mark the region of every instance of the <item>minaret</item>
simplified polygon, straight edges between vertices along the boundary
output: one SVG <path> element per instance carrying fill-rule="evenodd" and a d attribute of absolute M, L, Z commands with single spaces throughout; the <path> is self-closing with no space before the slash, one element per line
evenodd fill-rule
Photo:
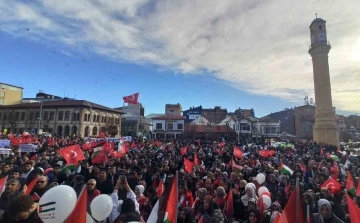
<path fill-rule="evenodd" d="M 335 115 L 332 104 L 331 86 L 330 79 L 328 58 L 328 54 L 331 48 L 331 44 L 327 41 L 326 30 L 326 21 L 320 18 L 316 18 L 310 25 L 310 30 L 311 44 L 309 50 L 309 54 L 311 55 L 313 64 L 313 70 L 314 84 L 316 107 L 315 124 L 313 130 L 313 140 L 319 143 L 323 143 L 340 146 L 338 128 L 335 122 Z"/>

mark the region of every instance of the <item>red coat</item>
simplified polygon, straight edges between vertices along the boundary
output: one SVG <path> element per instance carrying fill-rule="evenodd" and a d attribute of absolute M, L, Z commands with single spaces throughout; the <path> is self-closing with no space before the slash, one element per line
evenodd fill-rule
<path fill-rule="evenodd" d="M 146 198 L 143 194 L 139 200 L 137 200 L 137 201 L 139 205 L 142 205 L 146 200 Z"/>
<path fill-rule="evenodd" d="M 193 199 L 192 194 L 191 192 L 187 192 L 185 195 L 185 197 L 181 203 L 180 206 L 183 207 L 189 207 L 191 208 L 193 204 L 194 200 Z M 179 197 L 178 203 L 179 202 L 180 202 L 181 197 L 180 193 L 178 197 Z"/>
<path fill-rule="evenodd" d="M 94 193 L 89 193 L 88 191 L 88 200 L 87 198 L 88 206 L 90 204 L 93 199 L 97 196 L 101 194 L 102 193 L 98 190 L 96 189 L 92 192 Z"/>

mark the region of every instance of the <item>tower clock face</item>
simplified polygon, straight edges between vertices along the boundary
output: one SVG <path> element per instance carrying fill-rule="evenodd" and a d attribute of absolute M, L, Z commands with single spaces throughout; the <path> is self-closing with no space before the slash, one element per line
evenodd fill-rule
<path fill-rule="evenodd" d="M 326 35 L 324 33 L 320 33 L 319 36 L 319 40 L 323 41 L 326 40 Z"/>

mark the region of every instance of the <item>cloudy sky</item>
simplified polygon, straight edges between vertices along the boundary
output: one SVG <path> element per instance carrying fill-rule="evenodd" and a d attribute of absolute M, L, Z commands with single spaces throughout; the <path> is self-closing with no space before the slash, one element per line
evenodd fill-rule
<path fill-rule="evenodd" d="M 186 86 L 181 91 L 184 98 L 172 95 L 179 102 L 187 106 L 204 104 L 210 107 L 219 105 L 231 107 L 231 102 L 238 94 L 241 99 L 232 104 L 257 107 L 261 115 L 284 108 L 303 104 L 304 95 L 313 96 L 312 62 L 308 50 L 310 44 L 309 25 L 316 14 L 327 21 L 327 35 L 332 47 L 329 56 L 333 101 L 338 110 L 354 113 L 360 111 L 360 1 L 356 0 L 295 0 L 156 0 L 68 0 L 54 1 L 50 0 L 16 1 L 0 0 L 0 50 L 0 56 L 7 59 L 1 65 L 5 78 L 0 80 L 22 85 L 30 92 L 44 88 L 50 93 L 63 91 L 66 85 L 72 86 L 73 82 L 67 78 L 62 81 L 63 85 L 51 88 L 38 86 L 45 83 L 54 83 L 54 79 L 60 76 L 73 77 L 81 73 L 83 79 L 89 79 L 84 73 L 95 75 L 93 66 L 97 65 L 127 70 L 127 74 L 120 77 L 128 83 L 123 92 L 119 90 L 121 95 L 137 91 L 146 92 L 147 96 L 143 98 L 153 112 L 161 112 L 163 107 L 159 110 L 152 107 L 152 95 L 160 100 L 164 100 L 174 82 L 179 82 Z M 106 82 L 105 94 L 98 98 L 75 90 L 66 90 L 98 102 L 102 100 L 112 106 L 111 102 L 103 99 L 116 84 Z M 88 66 L 78 65 L 66 71 L 56 62 L 60 61 L 63 66 L 81 62 L 91 61 Z M 38 78 L 36 83 L 24 81 L 24 77 L 29 77 L 30 73 Z M 48 62 L 51 53 L 59 55 L 54 63 Z M 206 97 L 212 87 L 213 101 Z M 226 94 L 231 95 L 231 100 L 225 100 L 223 104 L 220 98 L 227 98 Z M 160 86 L 151 86 L 151 80 L 155 80 Z M 25 49 L 28 53 L 31 48 L 32 53 L 25 58 Z M 158 89 L 164 85 L 167 92 Z M 269 107 L 266 102 L 278 107 Z M 35 71 L 31 65 L 37 63 Z M 171 101 L 160 101 L 159 105 Z M 49 77 L 42 77 L 47 72 Z M 50 53 L 36 54 L 45 51 Z M 15 73 L 17 78 L 11 77 Z M 130 84 L 134 79 L 136 83 Z"/>

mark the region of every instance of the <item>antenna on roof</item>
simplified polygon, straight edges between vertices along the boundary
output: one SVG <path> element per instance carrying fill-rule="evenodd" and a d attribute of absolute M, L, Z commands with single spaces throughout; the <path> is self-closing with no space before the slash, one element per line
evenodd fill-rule
<path fill-rule="evenodd" d="M 317 17 L 317 13 L 315 13 L 316 19 Z"/>

